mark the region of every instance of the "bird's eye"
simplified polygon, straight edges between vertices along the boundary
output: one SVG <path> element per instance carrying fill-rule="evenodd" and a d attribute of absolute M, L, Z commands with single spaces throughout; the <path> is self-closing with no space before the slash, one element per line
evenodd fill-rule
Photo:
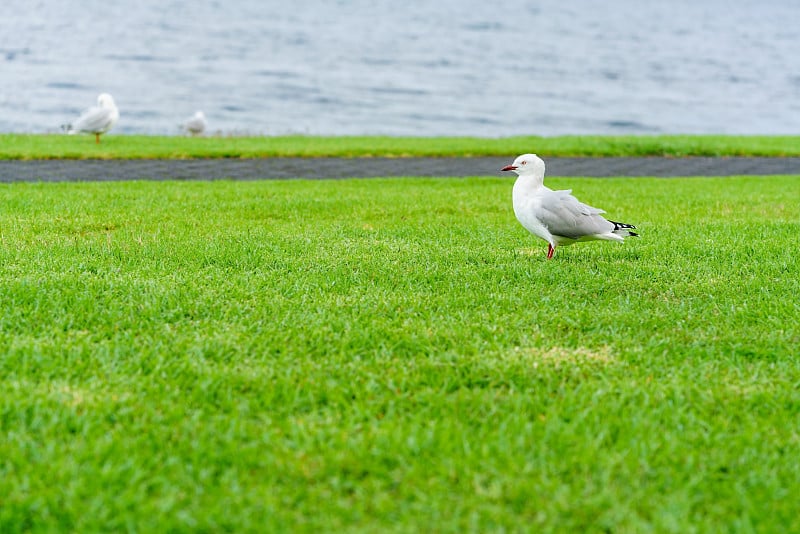
<path fill-rule="evenodd" d="M 526 162 L 525 160 L 521 162 L 521 165 L 525 165 L 527 164 L 527 160 Z"/>

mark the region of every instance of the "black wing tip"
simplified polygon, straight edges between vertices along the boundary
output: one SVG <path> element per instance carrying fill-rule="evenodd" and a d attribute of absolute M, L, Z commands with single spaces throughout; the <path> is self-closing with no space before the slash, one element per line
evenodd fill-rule
<path fill-rule="evenodd" d="M 614 224 L 614 230 L 625 229 L 636 229 L 636 226 L 629 224 L 612 221 L 608 220 L 613 224 Z"/>

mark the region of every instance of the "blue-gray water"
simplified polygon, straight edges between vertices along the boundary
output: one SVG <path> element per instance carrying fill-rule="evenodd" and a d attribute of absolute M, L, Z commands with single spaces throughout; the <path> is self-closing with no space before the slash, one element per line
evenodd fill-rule
<path fill-rule="evenodd" d="M 48 132 L 73 119 L 103 91 L 113 94 L 121 114 L 116 133 L 175 134 L 178 124 L 198 109 L 207 113 L 210 131 L 276 135 L 285 133 L 503 136 L 520 134 L 665 133 L 800 134 L 800 3 L 796 0 L 674 0 L 666 3 L 637 0 L 560 0 L 489 2 L 474 0 L 352 0 L 235 0 L 213 1 L 3 0 L 0 16 L 0 132 Z"/>

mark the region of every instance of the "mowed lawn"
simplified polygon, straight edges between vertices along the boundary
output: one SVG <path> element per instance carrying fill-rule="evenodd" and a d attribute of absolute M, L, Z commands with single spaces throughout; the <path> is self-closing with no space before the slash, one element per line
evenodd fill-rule
<path fill-rule="evenodd" d="M 572 189 L 581 200 L 605 208 L 612 219 L 637 224 L 642 237 L 621 244 L 593 243 L 559 248 L 553 261 L 545 261 L 546 245 L 520 228 L 511 211 L 511 178 L 308 181 L 13 184 L 0 186 L 0 531 L 139 532 L 458 532 L 473 531 L 590 532 L 797 531 L 800 527 L 800 282 L 798 202 L 800 176 L 704 179 L 551 179 L 548 185 Z"/>
<path fill-rule="evenodd" d="M 538 136 L 524 136 L 497 138 L 455 137 L 336 136 L 330 137 L 305 135 L 254 137 L 225 136 L 189 137 L 137 135 L 104 135 L 100 144 L 95 144 L 94 136 L 78 135 L 0 134 L 0 160 L 61 159 L 152 159 L 299 157 L 403 157 L 504 156 L 526 153 L 534 146 L 539 154 L 550 156 L 638 157 L 647 156 L 729 156 L 800 157 L 800 136 L 666 135 L 644 135 L 612 136 L 607 135 L 542 137 Z"/>

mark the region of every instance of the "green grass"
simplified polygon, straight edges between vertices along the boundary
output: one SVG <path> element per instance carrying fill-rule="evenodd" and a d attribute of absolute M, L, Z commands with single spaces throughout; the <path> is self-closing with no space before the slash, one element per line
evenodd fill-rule
<path fill-rule="evenodd" d="M 317 181 L 3 184 L 0 216 L 0 532 L 145 532 L 463 532 L 467 531 L 604 532 L 798 532 L 797 500 L 800 490 L 800 326 L 797 198 L 800 176 L 774 178 L 550 180 L 552 187 L 572 187 L 581 200 L 604 207 L 614 219 L 636 223 L 643 236 L 622 245 L 598 242 L 559 248 L 553 261 L 544 260 L 545 246 L 516 224 L 510 206 L 511 180 L 498 178 Z"/>
<path fill-rule="evenodd" d="M 699 136 L 677 135 L 647 136 L 590 136 L 479 138 L 464 137 L 440 138 L 410 137 L 325 137 L 303 136 L 263 137 L 210 137 L 198 138 L 151 136 L 105 135 L 97 146 L 93 136 L 0 134 L 0 159 L 64 159 L 215 158 L 298 157 L 363 157 L 378 156 L 397 157 L 422 156 L 511 156 L 532 151 L 549 157 L 564 156 L 800 156 L 800 136 Z"/>

